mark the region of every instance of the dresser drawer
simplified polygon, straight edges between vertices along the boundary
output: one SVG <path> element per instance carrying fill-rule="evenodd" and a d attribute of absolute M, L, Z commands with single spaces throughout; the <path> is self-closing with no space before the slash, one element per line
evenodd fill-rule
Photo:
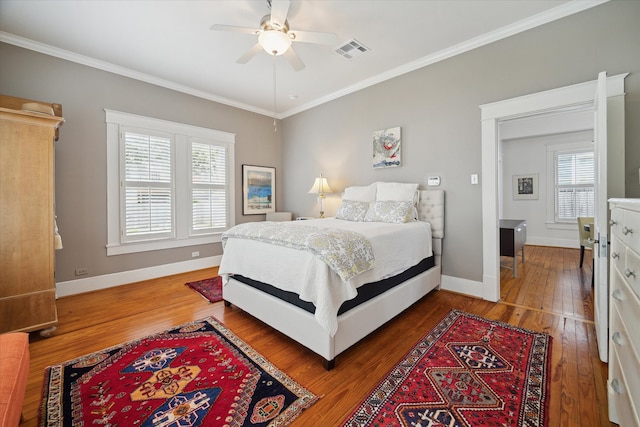
<path fill-rule="evenodd" d="M 611 345 L 617 354 L 619 361 L 621 365 L 622 377 L 628 389 L 630 398 L 634 407 L 640 409 L 640 361 L 638 358 L 638 348 L 634 349 L 630 337 L 629 330 L 638 330 L 633 328 L 637 328 L 637 325 L 625 325 L 615 307 L 611 314 Z"/>
<path fill-rule="evenodd" d="M 615 309 L 620 316 L 624 324 L 633 332 L 630 336 L 630 340 L 634 349 L 640 354 L 640 333 L 637 332 L 640 327 L 640 299 L 631 291 L 618 271 L 612 270 L 611 279 L 611 298 L 612 310 Z"/>
<path fill-rule="evenodd" d="M 640 255 L 634 251 L 630 248 L 626 248 L 626 253 L 624 270 L 622 272 L 627 282 L 635 293 L 640 297 Z"/>
<path fill-rule="evenodd" d="M 610 232 L 612 236 L 618 236 L 618 237 L 622 236 L 622 225 L 624 218 L 624 211 L 621 209 L 612 209 L 610 216 Z"/>
<path fill-rule="evenodd" d="M 624 272 L 625 256 L 626 248 L 619 238 L 612 234 L 611 241 L 611 249 L 610 247 L 611 254 L 610 258 L 611 262 L 611 268 L 617 268 L 619 272 Z"/>
<path fill-rule="evenodd" d="M 640 248 L 640 212 L 637 212 L 628 210 L 624 210 L 623 221 L 620 228 L 621 238 L 624 244 L 629 247 L 634 248 Z"/>
<path fill-rule="evenodd" d="M 631 426 L 636 426 L 640 425 L 640 421 L 636 415 L 631 402 L 629 393 L 622 374 L 621 367 L 617 352 L 614 349 L 611 353 L 610 364 L 609 368 L 610 376 L 608 382 L 608 396 L 610 416 L 610 420 L 618 424 L 622 427 Z"/>

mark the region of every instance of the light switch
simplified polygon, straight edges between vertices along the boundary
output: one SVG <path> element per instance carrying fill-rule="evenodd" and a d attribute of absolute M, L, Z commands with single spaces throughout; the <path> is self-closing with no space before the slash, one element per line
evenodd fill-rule
<path fill-rule="evenodd" d="M 471 184 L 478 184 L 478 174 L 471 174 Z"/>

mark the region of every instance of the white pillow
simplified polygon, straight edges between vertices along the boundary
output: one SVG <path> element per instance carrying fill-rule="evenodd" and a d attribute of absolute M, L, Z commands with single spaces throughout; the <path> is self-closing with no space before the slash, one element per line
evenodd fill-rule
<path fill-rule="evenodd" d="M 376 201 L 408 201 L 412 203 L 411 221 L 417 221 L 418 219 L 417 205 L 419 200 L 418 183 L 380 182 L 377 182 L 377 188 Z"/>
<path fill-rule="evenodd" d="M 374 183 L 367 186 L 353 186 L 345 188 L 344 193 L 342 198 L 345 200 L 351 200 L 363 202 L 372 202 L 376 200 L 376 184 Z"/>
<path fill-rule="evenodd" d="M 413 203 L 417 203 L 417 197 L 418 183 L 406 183 L 384 182 L 376 182 L 377 186 L 376 201 L 409 201 Z"/>
<path fill-rule="evenodd" d="M 341 205 L 336 214 L 336 219 L 348 220 L 349 221 L 363 221 L 369 207 L 369 202 L 364 202 L 352 200 L 342 200 Z"/>
<path fill-rule="evenodd" d="M 377 201 L 369 204 L 369 208 L 364 218 L 364 222 L 406 223 L 411 220 L 413 208 L 412 202 L 408 201 Z"/>

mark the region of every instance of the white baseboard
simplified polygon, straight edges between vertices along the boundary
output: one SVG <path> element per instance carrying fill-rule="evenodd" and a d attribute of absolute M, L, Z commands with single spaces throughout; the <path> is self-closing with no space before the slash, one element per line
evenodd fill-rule
<path fill-rule="evenodd" d="M 203 258 L 139 269 L 79 279 L 56 283 L 56 298 L 113 287 L 166 276 L 219 266 L 221 259 L 221 255 L 211 257 Z"/>
<path fill-rule="evenodd" d="M 176 274 L 219 266 L 222 256 L 214 256 L 181 262 L 109 274 L 100 276 L 95 276 L 56 283 L 56 298 L 58 298 L 113 287 Z M 447 290 L 472 296 L 482 298 L 483 294 L 481 282 L 449 276 L 441 275 L 441 289 Z"/>
<path fill-rule="evenodd" d="M 577 234 L 575 239 L 563 239 L 546 237 L 532 236 L 527 236 L 526 241 L 526 245 L 542 246 L 557 247 L 570 248 L 574 248 L 579 249 Z"/>
<path fill-rule="evenodd" d="M 483 298 L 483 286 L 482 282 L 474 281 L 466 279 L 444 275 L 441 275 L 441 289 L 464 294 L 476 297 Z"/>

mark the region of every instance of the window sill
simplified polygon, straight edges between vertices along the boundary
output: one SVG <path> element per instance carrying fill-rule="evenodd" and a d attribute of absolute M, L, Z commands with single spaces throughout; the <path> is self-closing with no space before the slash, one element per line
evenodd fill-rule
<path fill-rule="evenodd" d="M 199 236 L 182 239 L 175 239 L 161 240 L 149 242 L 131 243 L 116 245 L 107 245 L 107 256 L 119 255 L 151 251 L 207 244 L 216 243 L 221 242 L 221 237 L 222 233 L 215 233 L 204 236 Z"/>

